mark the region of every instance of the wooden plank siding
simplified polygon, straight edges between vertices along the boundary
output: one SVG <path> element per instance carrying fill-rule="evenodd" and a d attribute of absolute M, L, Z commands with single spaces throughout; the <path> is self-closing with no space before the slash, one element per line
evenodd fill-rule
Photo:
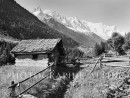
<path fill-rule="evenodd" d="M 48 55 L 46 54 L 36 54 L 38 55 L 37 59 L 33 59 L 33 54 L 24 54 L 22 55 L 18 55 L 16 56 L 15 65 L 18 66 L 40 66 L 47 67 L 48 65 Z"/>

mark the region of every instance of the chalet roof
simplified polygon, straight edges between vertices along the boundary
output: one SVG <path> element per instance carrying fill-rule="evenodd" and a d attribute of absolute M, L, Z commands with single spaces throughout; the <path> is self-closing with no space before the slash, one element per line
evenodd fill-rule
<path fill-rule="evenodd" d="M 12 53 L 28 53 L 37 52 L 44 53 L 51 52 L 55 47 L 61 40 L 62 39 L 32 39 L 28 40 L 23 40 L 18 43 L 18 45 L 15 45 L 17 46 L 13 48 L 11 52 Z"/>

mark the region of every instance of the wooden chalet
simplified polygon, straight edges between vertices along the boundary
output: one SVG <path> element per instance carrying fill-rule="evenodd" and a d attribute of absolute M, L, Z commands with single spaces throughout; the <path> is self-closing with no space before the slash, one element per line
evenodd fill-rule
<path fill-rule="evenodd" d="M 60 61 L 59 58 L 64 56 L 65 54 L 64 48 L 62 42 L 62 40 L 60 39 L 32 39 L 28 40 L 22 40 L 22 41 L 18 43 L 18 45 L 12 49 L 11 53 L 14 54 L 16 60 L 15 61 L 15 65 L 18 66 L 42 66 L 47 67 L 48 65 L 48 63 L 54 62 L 55 65 Z"/>

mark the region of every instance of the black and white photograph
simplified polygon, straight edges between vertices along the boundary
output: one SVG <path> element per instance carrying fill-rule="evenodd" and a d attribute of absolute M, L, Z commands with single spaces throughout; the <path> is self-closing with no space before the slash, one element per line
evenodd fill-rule
<path fill-rule="evenodd" d="M 0 98 L 130 98 L 130 0 L 0 0 Z"/>

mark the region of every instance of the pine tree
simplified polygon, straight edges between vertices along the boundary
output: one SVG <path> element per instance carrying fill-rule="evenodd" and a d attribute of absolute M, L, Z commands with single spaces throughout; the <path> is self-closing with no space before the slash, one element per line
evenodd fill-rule
<path fill-rule="evenodd" d="M 105 53 L 105 43 L 103 42 L 101 42 L 100 45 L 101 50 L 100 53 Z"/>
<path fill-rule="evenodd" d="M 10 64 L 14 63 L 15 60 L 10 53 L 10 52 L 15 45 L 15 44 L 3 41 L 1 41 L 0 44 L 0 65 L 7 64 L 8 63 L 12 63 Z"/>
<path fill-rule="evenodd" d="M 7 57 L 8 59 L 7 52 L 6 50 L 3 50 L 3 53 L 0 58 L 2 64 L 6 64 L 7 62 Z"/>
<path fill-rule="evenodd" d="M 98 56 L 100 53 L 100 46 L 96 43 L 94 47 L 94 56 Z"/>

